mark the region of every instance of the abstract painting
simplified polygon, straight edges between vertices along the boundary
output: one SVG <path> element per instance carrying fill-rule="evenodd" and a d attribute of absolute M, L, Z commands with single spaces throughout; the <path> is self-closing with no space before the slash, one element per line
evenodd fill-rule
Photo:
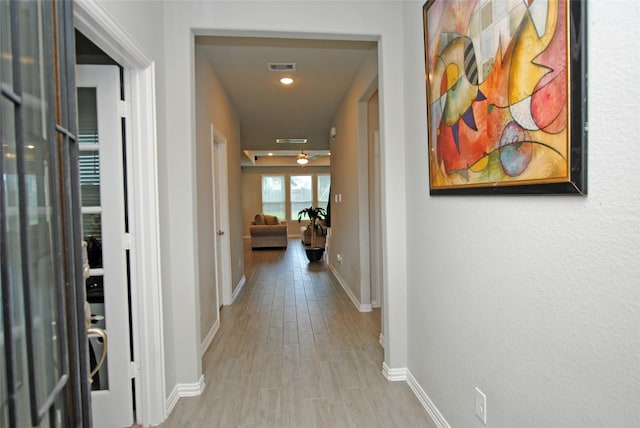
<path fill-rule="evenodd" d="M 423 8 L 428 125 L 430 194 L 478 194 L 501 193 L 531 194 L 567 193 L 586 194 L 586 84 L 586 2 L 563 0 L 429 0 Z"/>

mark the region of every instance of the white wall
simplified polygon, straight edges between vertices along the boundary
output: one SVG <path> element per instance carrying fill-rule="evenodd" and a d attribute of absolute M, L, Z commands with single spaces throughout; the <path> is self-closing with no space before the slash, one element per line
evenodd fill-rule
<path fill-rule="evenodd" d="M 637 398 L 640 394 L 640 318 L 639 257 L 640 249 L 640 195 L 635 187 L 639 158 L 635 143 L 640 127 L 636 115 L 640 90 L 632 78 L 640 73 L 640 4 L 632 0 L 589 1 L 589 197 L 432 197 L 428 196 L 426 118 L 421 10 L 423 1 L 263 2 L 100 2 L 156 61 L 163 287 L 168 392 L 178 383 L 196 383 L 200 376 L 195 257 L 195 131 L 192 28 L 226 31 L 289 32 L 292 36 L 311 32 L 361 36 L 380 36 L 381 116 L 385 258 L 385 361 L 391 368 L 408 367 L 452 427 L 481 426 L 473 413 L 473 388 L 478 385 L 488 396 L 488 427 L 633 427 L 640 418 Z"/>
<path fill-rule="evenodd" d="M 332 214 L 331 257 L 329 261 L 333 271 L 343 284 L 348 287 L 357 300 L 360 308 L 370 307 L 371 302 L 369 274 L 369 237 L 368 186 L 367 109 L 367 101 L 377 87 L 378 71 L 378 54 L 373 50 L 365 58 L 360 68 L 335 115 L 333 122 L 337 131 L 336 140 L 331 142 L 332 162 L 331 168 L 332 178 L 332 195 L 341 195 L 341 201 L 332 200 L 331 210 Z M 339 253 L 342 257 L 342 263 L 336 260 Z"/>
<path fill-rule="evenodd" d="M 430 197 L 428 193 L 426 122 L 421 1 L 405 2 L 405 62 L 404 85 L 407 205 L 406 231 L 412 238 L 407 244 L 408 367 L 452 427 L 484 427 L 474 414 L 474 387 L 478 387 L 488 396 L 487 427 L 561 427 L 566 428 L 637 427 L 640 420 L 640 262 L 640 193 L 637 187 L 639 156 L 637 137 L 640 133 L 637 109 L 640 89 L 632 77 L 640 75 L 640 2 L 630 1 L 588 1 L 589 196 L 519 197 Z"/>
<path fill-rule="evenodd" d="M 158 199 L 160 214 L 160 246 L 161 263 L 164 333 L 165 379 L 167 392 L 171 392 L 178 381 L 177 366 L 181 358 L 176 351 L 186 345 L 180 338 L 189 338 L 188 342 L 194 342 L 200 337 L 195 325 L 187 335 L 181 335 L 175 320 L 182 316 L 174 303 L 173 295 L 181 293 L 179 287 L 171 279 L 174 275 L 175 267 L 172 261 L 175 248 L 171 243 L 171 233 L 172 223 L 170 215 L 171 202 L 166 190 L 169 186 L 175 166 L 170 161 L 167 151 L 167 138 L 163 125 L 166 121 L 166 94 L 165 85 L 166 79 L 165 62 L 164 33 L 157 31 L 159 23 L 164 23 L 164 6 L 161 2 L 133 1 L 99 1 L 100 7 L 122 27 L 122 31 L 138 44 L 145 54 L 154 60 L 156 90 L 155 94 L 158 150 L 158 182 L 159 192 Z M 198 311 L 192 311 L 192 322 Z"/>

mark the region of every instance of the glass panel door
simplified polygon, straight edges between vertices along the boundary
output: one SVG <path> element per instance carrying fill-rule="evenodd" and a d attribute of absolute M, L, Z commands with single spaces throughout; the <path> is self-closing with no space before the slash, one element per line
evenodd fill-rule
<path fill-rule="evenodd" d="M 69 328 L 69 321 L 78 320 L 78 314 L 73 303 L 79 267 L 73 262 L 77 247 L 75 240 L 65 238 L 64 230 L 71 228 L 78 219 L 70 189 L 72 180 L 72 149 L 75 143 L 73 113 L 75 109 L 75 99 L 68 99 L 65 88 L 73 84 L 73 74 L 67 73 L 72 41 L 66 29 L 71 27 L 71 3 L 64 2 L 0 0 L 0 292 L 2 299 L 0 314 L 0 426 L 5 427 L 49 427 L 78 426 L 83 420 L 82 375 L 77 364 L 70 364 L 70 354 L 76 362 L 81 351 L 76 346 L 79 340 L 75 327 Z"/>
<path fill-rule="evenodd" d="M 79 140 L 79 155 L 83 232 L 90 268 L 90 277 L 86 282 L 86 292 L 91 314 L 91 327 L 105 330 L 108 337 L 107 346 L 99 335 L 89 334 L 89 354 L 92 370 L 98 365 L 98 370 L 93 377 L 91 386 L 92 390 L 93 428 L 129 426 L 133 423 L 133 411 L 131 377 L 129 373 L 131 357 L 129 322 L 128 281 L 126 254 L 125 197 L 122 130 L 120 110 L 120 71 L 116 65 L 77 65 L 77 85 Z M 107 357 L 102 366 L 98 363 L 105 347 Z"/>

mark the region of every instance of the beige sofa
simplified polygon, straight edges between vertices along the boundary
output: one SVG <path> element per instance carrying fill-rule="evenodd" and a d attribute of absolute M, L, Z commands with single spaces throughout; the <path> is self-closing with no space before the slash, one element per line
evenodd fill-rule
<path fill-rule="evenodd" d="M 252 222 L 250 226 L 251 248 L 266 248 L 275 247 L 286 248 L 288 231 L 286 221 L 280 221 L 276 216 L 261 214 L 257 214 Z"/>

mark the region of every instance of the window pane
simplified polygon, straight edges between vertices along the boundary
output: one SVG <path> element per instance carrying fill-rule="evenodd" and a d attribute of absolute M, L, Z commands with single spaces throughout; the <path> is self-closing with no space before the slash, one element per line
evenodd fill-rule
<path fill-rule="evenodd" d="M 87 244 L 88 261 L 91 268 L 103 268 L 102 255 L 102 233 L 101 214 L 98 213 L 82 214 L 83 224 L 83 236 Z"/>
<path fill-rule="evenodd" d="M 78 110 L 79 141 L 81 149 L 79 156 L 82 205 L 84 207 L 96 207 L 100 206 L 100 166 L 97 124 L 97 99 L 96 88 L 77 88 Z"/>
<path fill-rule="evenodd" d="M 12 37 L 10 25 L 10 15 L 9 11 L 10 7 L 9 1 L 3 0 L 0 3 L 0 76 L 2 76 L 2 82 L 9 88 L 13 88 L 13 84 L 12 55 L 11 51 Z"/>
<path fill-rule="evenodd" d="M 25 406 L 19 410 L 28 416 L 28 400 L 27 375 L 25 370 L 26 360 L 26 343 L 22 286 L 23 281 L 22 272 L 20 233 L 20 226 L 18 182 L 16 156 L 15 122 L 14 105 L 5 98 L 1 96 L 0 135 L 2 142 L 2 179 L 0 183 L 3 187 L 4 199 L 0 201 L 3 205 L 0 209 L 5 213 L 3 226 L 6 230 L 6 243 L 7 253 L 1 255 L 5 264 L 1 267 L 7 270 L 8 287 L 13 295 L 2 297 L 11 299 L 12 319 L 12 325 L 6 327 L 10 329 L 15 352 L 16 368 L 14 374 L 18 398 L 25 401 Z M 4 419 L 8 415 L 7 396 L 3 394 L 2 398 Z M 1 369 L 5 371 L 5 365 Z"/>
<path fill-rule="evenodd" d="M 280 219 L 285 219 L 286 217 L 285 185 L 284 176 L 262 176 L 262 207 L 263 213 L 277 216 Z"/>
<path fill-rule="evenodd" d="M 331 183 L 331 179 L 330 175 L 318 175 L 317 180 L 318 185 L 317 186 L 317 205 L 322 208 L 327 209 L 329 198 L 330 187 Z"/>
<path fill-rule="evenodd" d="M 94 150 L 90 151 L 80 151 L 79 156 L 80 177 L 82 206 L 85 207 L 100 207 L 100 169 L 99 152 Z"/>
<path fill-rule="evenodd" d="M 297 220 L 299 211 L 303 209 L 308 208 L 313 205 L 312 179 L 312 175 L 306 175 L 302 176 L 291 176 L 290 180 L 291 212 L 291 220 Z"/>
<path fill-rule="evenodd" d="M 28 279 L 24 277 L 30 292 L 29 301 L 26 302 L 31 312 L 31 336 L 34 358 L 32 369 L 35 387 L 35 402 L 39 408 L 49 398 L 60 379 L 62 362 L 59 340 L 61 340 L 58 328 L 61 316 L 58 312 L 56 283 L 57 272 L 54 261 L 57 249 L 53 239 L 53 229 L 58 220 L 54 216 L 51 189 L 54 184 L 50 182 L 49 157 L 51 136 L 47 135 L 48 111 L 46 99 L 47 87 L 50 81 L 47 77 L 44 62 L 44 36 L 40 22 L 43 18 L 42 4 L 37 2 L 20 2 L 20 24 L 22 29 L 32 29 L 36 31 L 22 31 L 20 35 L 21 55 L 20 67 L 22 86 L 22 109 L 23 117 L 25 174 L 22 178 L 24 182 L 24 193 L 27 210 L 26 217 L 20 220 L 27 222 L 28 243 L 20 243 L 28 246 Z"/>
<path fill-rule="evenodd" d="M 79 143 L 82 144 L 98 144 L 97 103 L 97 99 L 96 88 L 77 88 L 78 111 Z"/>

